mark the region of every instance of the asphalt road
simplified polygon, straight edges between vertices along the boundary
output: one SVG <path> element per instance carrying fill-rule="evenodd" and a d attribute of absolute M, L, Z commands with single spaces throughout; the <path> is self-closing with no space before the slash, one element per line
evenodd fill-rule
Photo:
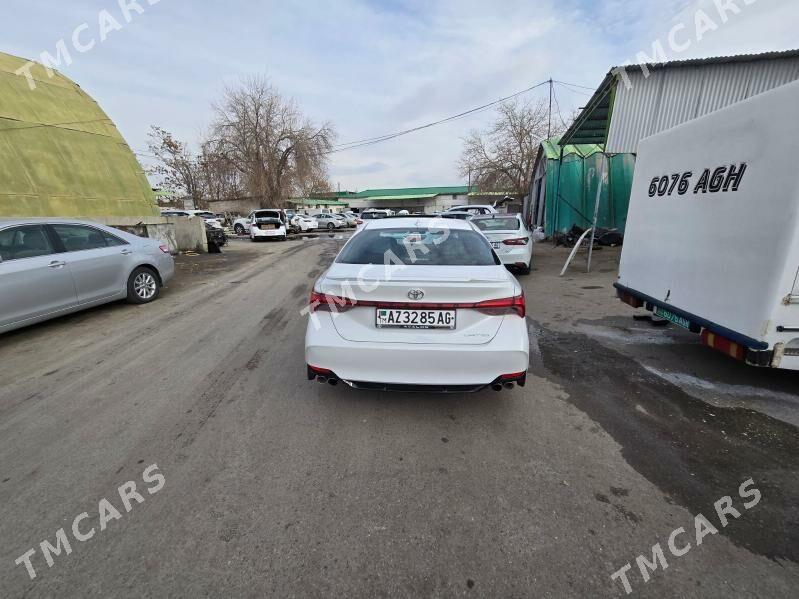
<path fill-rule="evenodd" d="M 618 251 L 599 252 L 593 273 L 556 277 L 566 253 L 541 246 L 535 272 L 525 278 L 533 354 L 526 389 L 453 396 L 369 393 L 306 381 L 303 361 L 304 307 L 312 283 L 332 259 L 342 240 L 321 239 L 260 244 L 237 242 L 223 255 L 182 258 L 177 278 L 157 303 L 138 307 L 115 304 L 0 336 L 0 597 L 354 596 L 592 597 L 626 595 L 621 582 L 610 577 L 625 564 L 634 595 L 644 597 L 791 597 L 799 587 L 799 403 L 797 374 L 748 369 L 699 345 L 694 335 L 632 321 L 631 310 L 611 297 Z M 641 553 L 651 561 L 653 544 L 660 542 L 669 568 L 658 567 L 645 583 L 635 559 Z M 740 514 L 723 528 L 712 504 L 728 494 Z M 747 510 L 738 487 L 751 477 L 761 500 Z M 702 513 L 715 529 L 696 544 L 695 515 Z M 669 536 L 680 526 L 686 530 L 675 543 L 690 550 L 677 558 L 668 551 Z M 55 545 L 62 526 L 71 550 L 54 556 L 42 541 Z M 143 502 L 128 495 L 129 512 L 117 489 L 132 480 Z M 13 562 L 29 550 L 35 579 Z"/>

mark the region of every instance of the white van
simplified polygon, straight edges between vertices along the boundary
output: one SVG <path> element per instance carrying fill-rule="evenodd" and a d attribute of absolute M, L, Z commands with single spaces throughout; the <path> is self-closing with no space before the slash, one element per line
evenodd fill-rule
<path fill-rule="evenodd" d="M 799 141 L 799 82 L 794 82 L 641 141 L 639 147 L 617 287 L 619 298 L 635 307 L 644 307 L 678 325 L 701 334 L 702 343 L 752 365 L 799 370 Z"/>

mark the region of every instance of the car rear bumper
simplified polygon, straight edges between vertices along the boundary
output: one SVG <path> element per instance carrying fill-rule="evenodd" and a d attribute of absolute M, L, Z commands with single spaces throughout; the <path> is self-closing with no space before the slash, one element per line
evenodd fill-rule
<path fill-rule="evenodd" d="M 476 345 L 353 342 L 343 339 L 335 330 L 330 313 L 320 312 L 309 318 L 305 344 L 306 363 L 311 366 L 331 371 L 338 378 L 358 388 L 384 388 L 406 386 L 451 387 L 459 391 L 474 390 L 490 385 L 503 375 L 526 372 L 529 364 L 529 342 L 526 321 L 516 316 L 505 317 L 495 337 L 488 343 Z"/>
<path fill-rule="evenodd" d="M 250 233 L 253 237 L 281 237 L 286 235 L 286 229 L 283 227 L 276 229 L 261 229 L 251 228 Z"/>
<path fill-rule="evenodd" d="M 532 247 L 530 242 L 526 246 L 503 246 L 503 250 L 500 254 L 499 250 L 497 254 L 503 264 L 508 265 L 531 264 L 532 258 Z"/>

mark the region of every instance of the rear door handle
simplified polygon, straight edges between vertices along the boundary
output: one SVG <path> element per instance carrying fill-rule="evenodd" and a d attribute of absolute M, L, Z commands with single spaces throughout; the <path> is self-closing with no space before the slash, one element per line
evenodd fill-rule
<path fill-rule="evenodd" d="M 62 261 L 52 261 L 48 266 L 51 268 L 60 268 L 66 265 L 66 262 Z"/>
<path fill-rule="evenodd" d="M 125 249 L 121 251 L 122 256 L 123 255 L 129 255 L 133 253 L 133 251 L 129 249 Z"/>

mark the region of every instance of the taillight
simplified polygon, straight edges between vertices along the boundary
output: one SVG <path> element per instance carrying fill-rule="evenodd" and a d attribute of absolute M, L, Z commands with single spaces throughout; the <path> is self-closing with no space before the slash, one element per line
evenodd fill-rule
<path fill-rule="evenodd" d="M 503 240 L 502 243 L 505 245 L 518 246 L 525 245 L 529 242 L 529 238 L 525 237 L 526 238 L 516 238 Z"/>
<path fill-rule="evenodd" d="M 357 225 L 361 225 L 365 222 L 364 221 L 360 219 L 356 219 L 356 223 Z"/>
<path fill-rule="evenodd" d="M 510 298 L 483 301 L 474 305 L 474 309 L 482 313 L 490 315 L 501 315 L 514 313 L 523 318 L 526 316 L 526 304 L 523 292 L 521 295 Z"/>
<path fill-rule="evenodd" d="M 356 300 L 348 298 L 325 294 L 312 291 L 310 298 L 309 304 L 311 312 L 327 311 L 328 312 L 343 312 L 348 310 L 356 305 Z"/>
<path fill-rule="evenodd" d="M 310 298 L 310 311 L 344 312 L 356 306 L 392 309 L 450 310 L 455 309 L 472 309 L 488 315 L 497 315 L 516 314 L 524 319 L 526 312 L 526 306 L 524 294 L 515 297 L 484 301 L 476 303 L 421 303 L 359 300 L 320 293 L 312 291 Z"/>
<path fill-rule="evenodd" d="M 170 251 L 168 246 L 164 244 L 160 245 L 159 244 L 159 248 L 163 253 L 167 254 L 170 254 Z"/>

